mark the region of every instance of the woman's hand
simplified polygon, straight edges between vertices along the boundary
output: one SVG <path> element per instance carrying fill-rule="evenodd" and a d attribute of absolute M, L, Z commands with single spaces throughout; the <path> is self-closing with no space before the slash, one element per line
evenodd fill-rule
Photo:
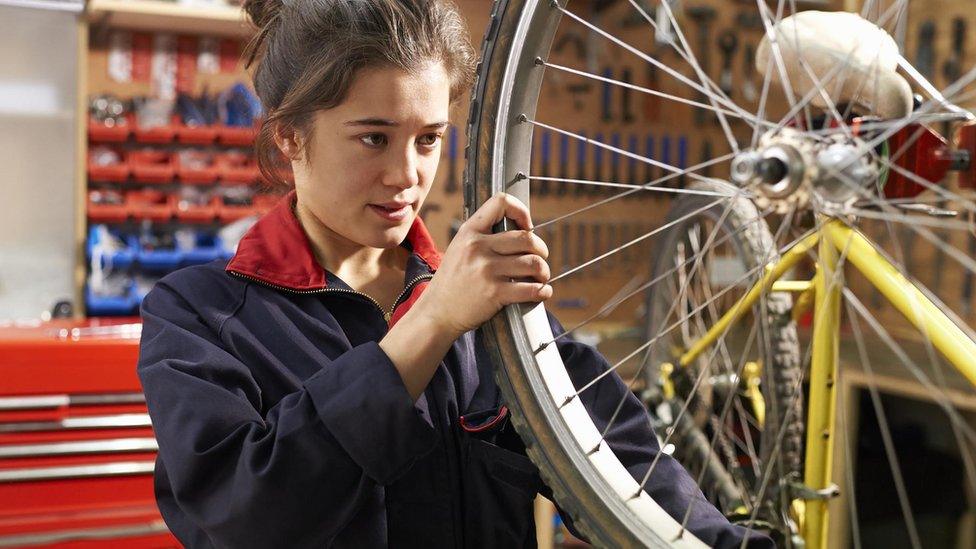
<path fill-rule="evenodd" d="M 509 194 L 499 194 L 486 201 L 460 228 L 444 254 L 440 267 L 414 307 L 419 307 L 455 339 L 486 322 L 507 304 L 544 301 L 552 296 L 553 290 L 547 283 L 550 277 L 550 269 L 546 261 L 549 251 L 543 240 L 530 231 L 532 224 L 527 206 Z M 493 234 L 491 227 L 506 217 L 513 220 L 520 229 Z"/>

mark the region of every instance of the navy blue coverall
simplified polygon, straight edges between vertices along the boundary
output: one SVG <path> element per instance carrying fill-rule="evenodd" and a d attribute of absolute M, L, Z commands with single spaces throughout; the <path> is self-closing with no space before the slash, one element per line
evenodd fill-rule
<path fill-rule="evenodd" d="M 403 244 L 411 253 L 406 270 L 407 287 L 391 317 L 316 262 L 306 236 L 293 213 L 294 192 L 289 194 L 245 235 L 232 261 L 182 269 L 160 280 L 142 305 L 143 329 L 138 368 L 159 446 L 154 485 L 159 508 L 169 528 L 187 547 L 276 548 L 327 547 L 534 547 L 532 501 L 537 492 L 547 490 L 504 414 L 488 356 L 473 331 L 455 341 L 418 402 L 412 402 L 395 367 L 377 342 L 418 298 L 441 259 L 423 223 L 417 218 Z M 679 521 L 692 499 L 697 499 L 689 528 L 712 546 L 737 547 L 745 531 L 728 523 L 702 496 L 680 464 L 663 456 L 646 489 Z M 608 436 L 608 442 L 635 477 L 640 478 L 659 449 L 641 404 L 631 395 Z M 563 338 L 557 346 L 575 382 L 586 382 L 608 367 L 604 358 L 589 346 Z M 598 424 L 611 416 L 626 388 L 614 374 L 581 395 Z M 771 547 L 767 538 L 751 540 L 750 547 Z M 551 316 L 555 334 L 564 331 Z"/>

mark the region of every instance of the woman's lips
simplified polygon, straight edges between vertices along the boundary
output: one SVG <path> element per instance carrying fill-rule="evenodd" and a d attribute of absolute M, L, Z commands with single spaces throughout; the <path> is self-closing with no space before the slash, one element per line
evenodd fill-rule
<path fill-rule="evenodd" d="M 399 222 L 407 218 L 411 210 L 411 205 L 405 205 L 399 208 L 388 208 L 377 205 L 369 204 L 369 208 L 382 218 L 392 222 Z"/>

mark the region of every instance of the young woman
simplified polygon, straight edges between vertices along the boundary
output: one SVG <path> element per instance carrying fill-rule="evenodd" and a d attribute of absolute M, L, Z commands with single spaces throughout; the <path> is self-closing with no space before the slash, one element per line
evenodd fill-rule
<path fill-rule="evenodd" d="M 276 178 L 275 157 L 282 154 L 294 169 L 294 189 L 243 238 L 232 261 L 181 270 L 161 280 L 144 301 L 142 342 L 138 369 L 159 443 L 156 479 L 157 502 L 169 528 L 188 547 L 519 547 L 533 544 L 532 499 L 544 486 L 511 427 L 492 378 L 490 360 L 472 332 L 508 303 L 546 300 L 551 294 L 546 245 L 528 230 L 532 225 L 526 206 L 506 195 L 493 198 L 467 220 L 442 256 L 417 214 L 430 190 L 452 101 L 462 94 L 472 79 L 474 56 L 456 7 L 436 0 L 251 0 L 244 6 L 260 30 L 254 51 L 254 84 L 268 113 L 256 146 L 265 176 Z M 737 547 L 745 534 L 710 507 L 679 464 L 664 456 L 646 489 L 678 517 L 696 499 L 690 528 L 710 544 Z M 607 439 L 636 476 L 641 477 L 659 449 L 640 403 L 631 396 Z M 593 348 L 566 339 L 558 348 L 576 378 L 589 381 L 608 364 Z M 608 419 L 627 390 L 617 377 L 609 376 L 583 396 L 595 416 Z M 495 235 L 490 227 L 507 216 L 523 229 Z"/>

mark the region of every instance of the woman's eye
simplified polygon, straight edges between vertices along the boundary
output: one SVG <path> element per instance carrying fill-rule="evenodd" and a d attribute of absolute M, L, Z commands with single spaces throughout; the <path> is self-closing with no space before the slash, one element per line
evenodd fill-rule
<path fill-rule="evenodd" d="M 386 139 L 384 134 L 368 134 L 361 137 L 360 136 L 360 140 L 365 144 L 372 147 L 379 146 L 384 144 Z"/>
<path fill-rule="evenodd" d="M 421 136 L 418 142 L 421 145 L 430 147 L 436 145 L 440 139 L 440 135 L 436 133 L 426 134 L 428 135 Z"/>

